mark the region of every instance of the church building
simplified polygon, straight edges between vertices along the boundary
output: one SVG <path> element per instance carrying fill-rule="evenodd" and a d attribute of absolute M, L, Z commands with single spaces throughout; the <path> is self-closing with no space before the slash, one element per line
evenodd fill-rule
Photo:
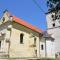
<path fill-rule="evenodd" d="M 46 17 L 47 21 L 46 19 L 47 25 L 47 31 L 45 31 L 45 32 L 40 29 L 39 29 L 23 20 L 20 18 L 15 17 L 17 16 L 13 16 L 8 12 L 10 11 L 6 10 L 3 12 L 3 15 L 0 20 L 0 58 L 51 58 L 60 57 L 60 16 L 59 18 L 60 14 L 60 10 L 59 9 L 56 15 L 56 11 L 49 11 L 46 15 Z M 57 15 L 57 19 L 55 19 L 56 17 Z"/>
<path fill-rule="evenodd" d="M 21 19 L 16 17 L 17 16 L 13 16 L 6 10 L 5 10 L 1 19 L 0 20 L 0 58 L 3 57 L 1 58 L 6 57 L 16 58 L 29 57 L 40 57 L 40 42 L 42 35 L 43 31 L 40 29 L 39 29 L 32 25 Z"/>

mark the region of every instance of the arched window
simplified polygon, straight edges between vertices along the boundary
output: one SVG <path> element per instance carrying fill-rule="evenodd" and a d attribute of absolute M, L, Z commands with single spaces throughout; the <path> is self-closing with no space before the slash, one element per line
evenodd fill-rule
<path fill-rule="evenodd" d="M 1 40 L 0 42 L 0 49 L 1 47 Z"/>
<path fill-rule="evenodd" d="M 5 21 L 5 17 L 2 18 L 3 22 Z"/>
<path fill-rule="evenodd" d="M 23 44 L 23 38 L 24 34 L 22 32 L 20 35 L 20 43 Z"/>
<path fill-rule="evenodd" d="M 55 27 L 55 23 L 53 23 L 53 27 Z"/>
<path fill-rule="evenodd" d="M 41 50 L 45 49 L 44 48 L 43 43 L 41 46 Z"/>
<path fill-rule="evenodd" d="M 36 36 L 34 39 L 34 43 L 36 46 Z"/>
<path fill-rule="evenodd" d="M 37 58 L 37 50 L 35 50 L 35 55 Z"/>

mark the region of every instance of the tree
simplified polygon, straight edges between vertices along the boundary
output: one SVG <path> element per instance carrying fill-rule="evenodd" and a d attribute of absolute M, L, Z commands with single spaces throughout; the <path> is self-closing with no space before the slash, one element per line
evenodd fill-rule
<path fill-rule="evenodd" d="M 56 10 L 60 9 L 60 0 L 47 0 L 47 5 L 49 9 L 48 10 L 56 9 Z"/>

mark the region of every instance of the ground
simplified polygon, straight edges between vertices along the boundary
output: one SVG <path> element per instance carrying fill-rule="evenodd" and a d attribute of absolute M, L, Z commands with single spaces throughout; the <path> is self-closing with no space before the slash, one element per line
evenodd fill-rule
<path fill-rule="evenodd" d="M 20 58 L 22 59 L 18 59 L 14 58 L 16 59 L 12 58 L 8 59 L 9 58 L 6 59 L 2 58 L 4 59 L 0 59 L 1 60 L 60 60 L 60 59 L 54 59 L 50 58 L 46 59 L 47 58 L 37 59 L 24 59 Z"/>

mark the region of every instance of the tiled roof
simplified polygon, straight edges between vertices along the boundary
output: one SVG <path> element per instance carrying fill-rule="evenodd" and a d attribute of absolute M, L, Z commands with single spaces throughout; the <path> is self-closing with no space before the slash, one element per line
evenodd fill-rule
<path fill-rule="evenodd" d="M 21 19 L 16 17 L 17 16 L 13 16 L 13 21 L 15 21 L 15 22 L 27 27 L 28 28 L 35 31 L 39 33 L 42 33 L 43 31 L 30 24 L 25 21 Z"/>

